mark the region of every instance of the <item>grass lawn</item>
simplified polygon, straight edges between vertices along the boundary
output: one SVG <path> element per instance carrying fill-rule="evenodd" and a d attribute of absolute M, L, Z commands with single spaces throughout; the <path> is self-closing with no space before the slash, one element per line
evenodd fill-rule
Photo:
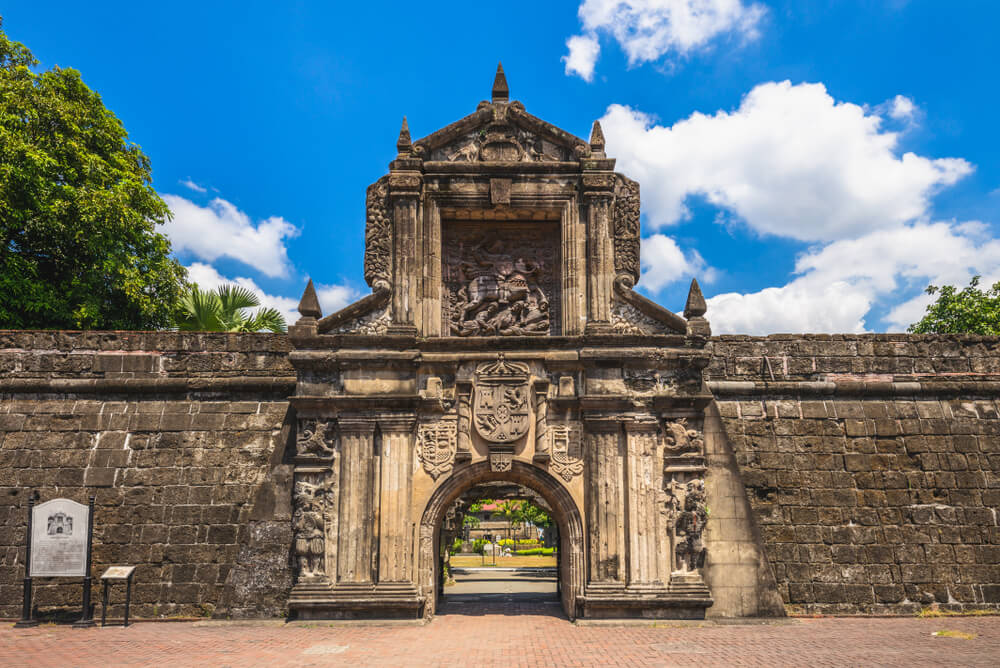
<path fill-rule="evenodd" d="M 554 556 L 531 555 L 527 556 L 496 557 L 496 567 L 554 567 L 558 564 Z M 479 556 L 451 556 L 451 567 L 492 567 L 494 563 L 492 556 L 486 556 L 485 561 Z"/>

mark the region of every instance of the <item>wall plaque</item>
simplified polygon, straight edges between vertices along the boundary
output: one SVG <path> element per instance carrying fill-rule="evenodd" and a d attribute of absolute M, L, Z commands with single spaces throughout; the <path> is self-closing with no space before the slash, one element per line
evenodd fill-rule
<path fill-rule="evenodd" d="M 30 577 L 82 577 L 86 576 L 89 519 L 87 506 L 68 499 L 54 499 L 33 507 L 32 521 Z"/>

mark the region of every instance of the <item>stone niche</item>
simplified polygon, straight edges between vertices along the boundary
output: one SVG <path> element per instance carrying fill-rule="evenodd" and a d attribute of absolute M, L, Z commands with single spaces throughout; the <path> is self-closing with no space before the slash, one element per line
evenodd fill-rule
<path fill-rule="evenodd" d="M 639 272 L 639 185 L 615 171 L 597 122 L 587 142 L 527 113 L 523 104 L 509 99 L 505 77 L 498 71 L 492 96 L 467 117 L 414 142 L 404 120 L 389 173 L 368 187 L 364 273 L 373 293 L 335 314 L 322 315 L 311 282 L 299 307 L 302 318 L 289 330 L 298 382 L 292 401 L 297 421 L 292 552 L 299 572 L 288 605 L 298 618 L 429 617 L 434 613 L 441 585 L 441 546 L 462 496 L 482 484 L 513 484 L 536 492 L 559 524 L 561 600 L 568 617 L 702 617 L 714 600 L 701 574 L 707 555 L 702 537 L 707 517 L 704 410 L 711 398 L 702 380 L 709 329 L 700 292 L 694 283 L 683 318 L 632 291 Z"/>

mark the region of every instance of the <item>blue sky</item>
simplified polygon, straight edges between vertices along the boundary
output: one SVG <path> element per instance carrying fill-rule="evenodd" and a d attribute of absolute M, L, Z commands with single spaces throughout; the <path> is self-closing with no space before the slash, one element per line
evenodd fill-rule
<path fill-rule="evenodd" d="M 697 275 L 710 304 L 709 317 L 716 333 L 898 331 L 920 317 L 927 283 L 965 284 L 973 273 L 1000 281 L 1000 132 L 997 128 L 1000 2 L 885 0 L 629 0 L 586 0 L 582 2 L 432 3 L 70 3 L 8 2 L 2 11 L 6 34 L 29 46 L 43 66 L 77 67 L 152 160 L 155 185 L 176 215 L 166 229 L 179 258 L 202 284 L 236 279 L 265 293 L 268 303 L 291 312 L 309 276 L 319 284 L 325 313 L 369 292 L 361 277 L 365 186 L 386 172 L 404 114 L 416 139 L 471 112 L 489 94 L 496 62 L 502 59 L 513 97 L 530 112 L 586 139 L 594 119 L 602 119 L 610 156 L 643 187 L 643 291 L 669 308 L 681 310 L 689 279 Z"/>

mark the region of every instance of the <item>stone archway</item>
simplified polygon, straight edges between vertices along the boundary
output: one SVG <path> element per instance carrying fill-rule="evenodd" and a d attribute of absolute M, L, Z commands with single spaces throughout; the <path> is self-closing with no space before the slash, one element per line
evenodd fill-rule
<path fill-rule="evenodd" d="M 480 483 L 491 481 L 510 481 L 531 488 L 543 497 L 551 508 L 559 530 L 561 601 L 565 613 L 571 620 L 576 618 L 576 601 L 583 591 L 584 578 L 583 527 L 581 512 L 576 503 L 563 485 L 543 469 L 520 461 L 513 461 L 509 471 L 493 471 L 488 461 L 483 461 L 457 469 L 432 495 L 421 518 L 419 554 L 419 587 L 425 599 L 424 618 L 430 618 L 435 614 L 438 570 L 436 550 L 439 542 L 441 524 L 450 505 L 466 490 Z"/>

